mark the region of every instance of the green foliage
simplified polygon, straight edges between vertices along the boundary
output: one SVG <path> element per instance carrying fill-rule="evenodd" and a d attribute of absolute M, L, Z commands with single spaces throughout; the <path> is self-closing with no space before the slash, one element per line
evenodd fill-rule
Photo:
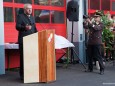
<path fill-rule="evenodd" d="M 111 43 L 114 36 L 113 35 L 111 31 L 106 27 L 103 29 L 102 38 L 102 40 L 105 44 L 108 50 L 111 50 L 112 48 L 112 47 Z"/>
<path fill-rule="evenodd" d="M 107 16 L 107 15 L 111 13 L 107 12 L 108 13 L 104 14 L 104 11 L 100 10 L 102 11 L 97 11 L 99 10 L 95 11 L 102 15 L 101 20 L 103 23 L 105 27 L 109 27 L 108 28 L 108 30 L 111 25 L 113 21 L 109 20 Z M 106 28 L 106 29 L 107 29 L 107 28 Z"/>
<path fill-rule="evenodd" d="M 107 15 L 104 15 L 100 18 L 102 18 L 102 21 L 106 28 L 107 26 L 108 28 L 109 30 L 110 25 L 111 27 L 112 21 L 107 18 Z"/>
<path fill-rule="evenodd" d="M 106 46 L 106 48 L 107 46 L 110 51 L 112 48 L 111 44 L 111 40 L 112 40 L 114 36 L 110 30 L 110 27 L 112 23 L 112 21 L 108 19 L 107 14 L 108 16 L 108 13 L 106 14 L 105 15 L 103 11 L 96 11 L 102 15 L 101 20 L 103 23 L 105 27 L 103 28 L 102 37 L 102 41 L 105 42 Z"/>
<path fill-rule="evenodd" d="M 114 37 L 111 31 L 106 27 L 103 29 L 102 36 L 102 41 L 104 42 L 108 42 Z"/>

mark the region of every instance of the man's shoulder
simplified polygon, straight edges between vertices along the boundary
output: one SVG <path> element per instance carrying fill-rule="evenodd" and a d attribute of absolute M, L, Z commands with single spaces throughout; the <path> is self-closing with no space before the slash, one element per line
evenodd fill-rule
<path fill-rule="evenodd" d="M 18 13 L 17 18 L 23 18 L 24 16 L 24 14 L 19 14 Z"/>
<path fill-rule="evenodd" d="M 26 15 L 24 14 L 18 14 L 18 16 L 21 16 L 19 17 Z"/>

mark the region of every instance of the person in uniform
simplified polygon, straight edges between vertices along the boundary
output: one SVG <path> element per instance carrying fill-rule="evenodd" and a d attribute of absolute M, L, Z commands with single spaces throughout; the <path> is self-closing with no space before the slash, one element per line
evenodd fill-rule
<path fill-rule="evenodd" d="M 89 32 L 88 47 L 87 46 L 88 52 L 88 60 L 89 58 L 88 65 L 88 70 L 89 72 L 93 72 L 93 58 L 95 58 L 99 61 L 100 69 L 100 73 L 101 75 L 104 74 L 104 66 L 101 52 L 102 48 L 101 50 L 102 42 L 102 31 L 104 27 L 104 25 L 101 21 L 101 14 L 97 12 L 95 12 L 94 19 L 93 23 L 90 19 L 87 19 L 88 24 L 87 25 L 90 31 Z"/>
<path fill-rule="evenodd" d="M 32 5 L 30 4 L 25 4 L 24 7 L 24 13 L 19 14 L 17 17 L 16 26 L 16 30 L 19 32 L 18 37 L 19 48 L 20 56 L 20 73 L 19 71 L 21 80 L 23 80 L 24 76 L 23 63 L 23 37 L 34 33 L 37 32 L 36 25 L 35 24 L 35 20 L 33 16 L 31 15 L 32 13 Z"/>

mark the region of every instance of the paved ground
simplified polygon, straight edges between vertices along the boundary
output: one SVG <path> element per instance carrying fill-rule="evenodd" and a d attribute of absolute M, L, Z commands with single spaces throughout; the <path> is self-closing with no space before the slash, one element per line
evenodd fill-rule
<path fill-rule="evenodd" d="M 6 71 L 6 74 L 4 75 L 0 75 L 0 86 L 115 86 L 115 66 L 112 65 L 110 61 L 109 63 L 106 63 L 106 68 L 105 73 L 106 74 L 102 75 L 97 74 L 99 73 L 99 70 L 94 69 L 94 72 L 93 73 L 85 72 L 84 71 L 84 67 L 83 69 L 82 65 L 78 64 L 74 65 L 69 65 L 67 69 L 66 67 L 65 69 L 64 64 L 57 64 L 57 80 L 54 82 L 46 84 L 44 83 L 38 83 L 28 84 L 24 84 L 20 81 L 19 76 L 17 71 Z"/>

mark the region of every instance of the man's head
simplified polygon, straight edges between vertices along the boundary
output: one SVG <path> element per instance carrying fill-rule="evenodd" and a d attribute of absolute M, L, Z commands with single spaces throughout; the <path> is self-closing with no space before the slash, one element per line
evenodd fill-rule
<path fill-rule="evenodd" d="M 32 13 L 32 5 L 30 4 L 24 4 L 24 13 L 28 15 L 31 15 Z"/>
<path fill-rule="evenodd" d="M 101 20 L 101 16 L 103 16 L 99 13 L 97 11 L 94 15 L 94 18 L 96 22 L 100 22 Z"/>

